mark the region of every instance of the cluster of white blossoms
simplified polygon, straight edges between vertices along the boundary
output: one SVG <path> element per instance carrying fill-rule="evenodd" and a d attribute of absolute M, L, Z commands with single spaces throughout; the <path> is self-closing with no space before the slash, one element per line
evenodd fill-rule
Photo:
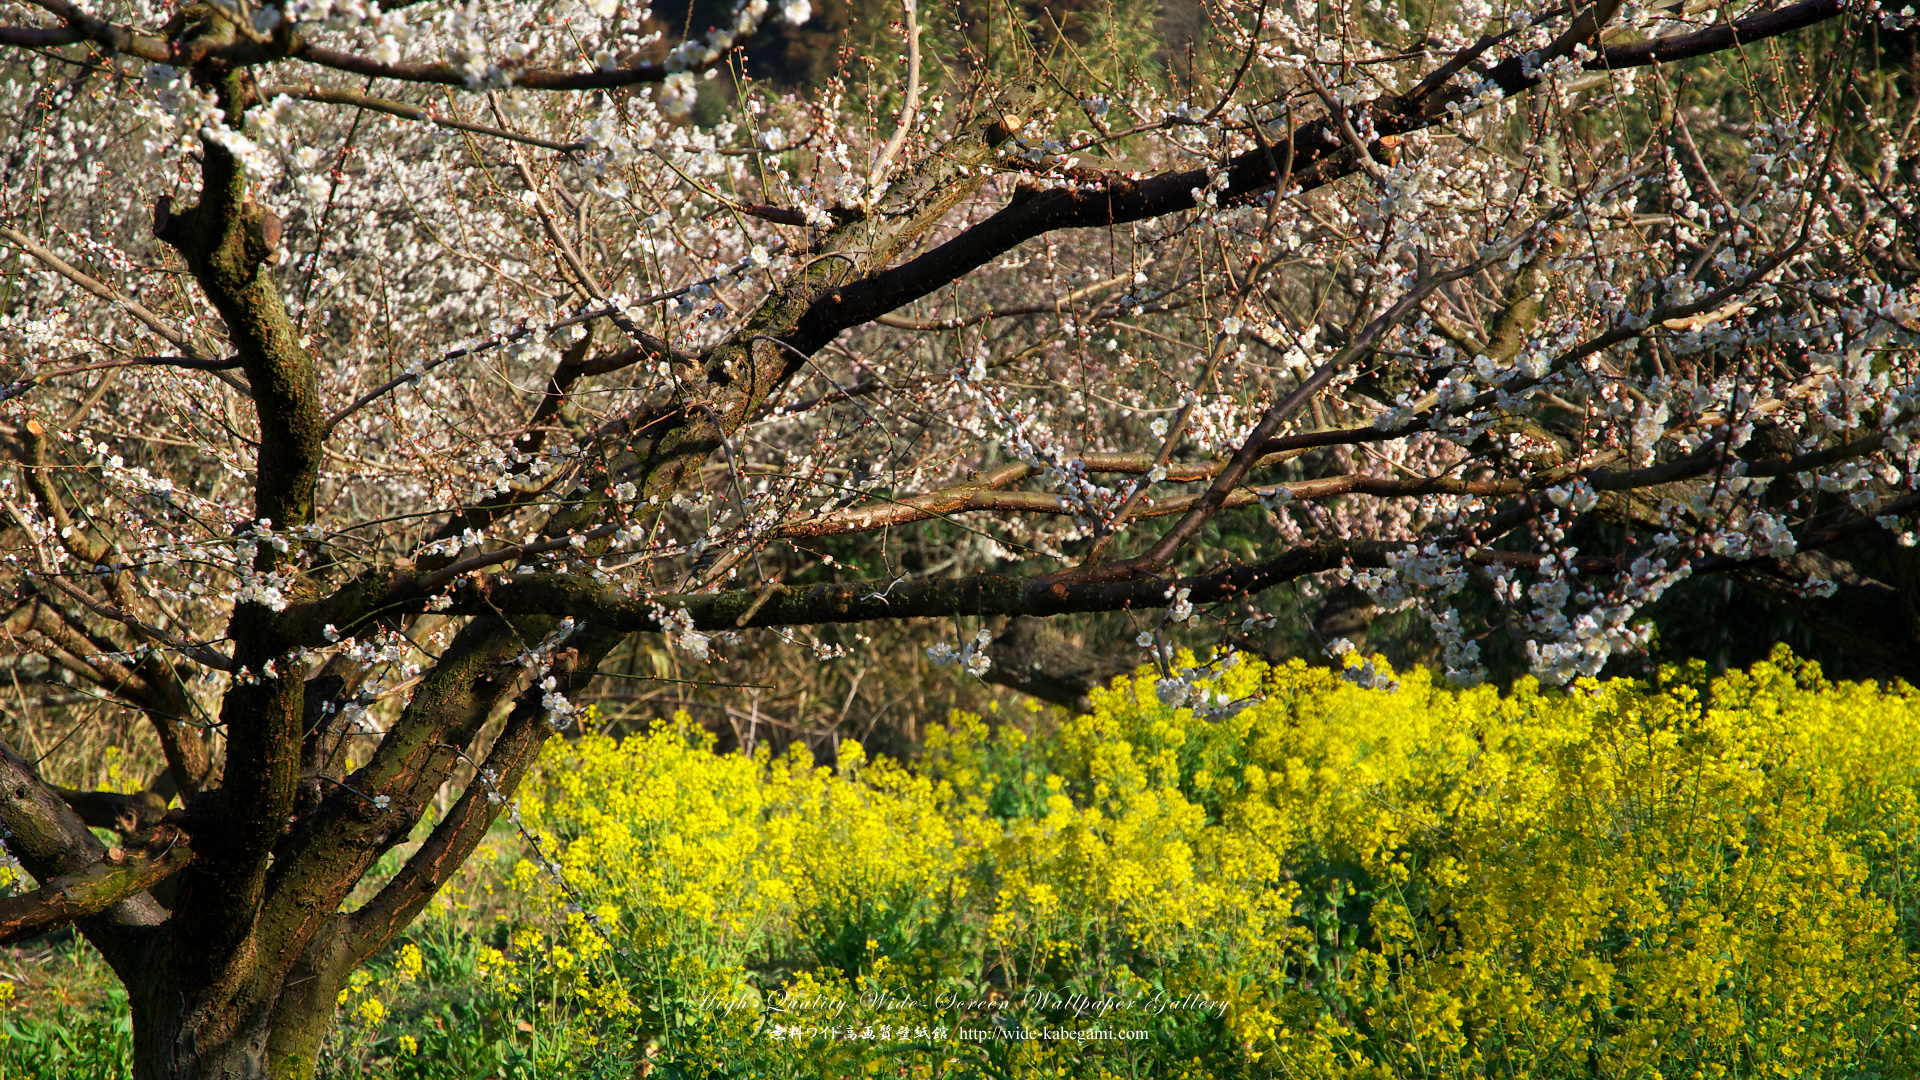
<path fill-rule="evenodd" d="M 970 674 L 982 677 L 991 667 L 991 658 L 984 652 L 992 640 L 992 632 L 983 628 L 970 640 L 966 641 L 957 649 L 947 642 L 940 642 L 925 649 L 929 660 L 936 666 L 948 666 L 959 665 Z"/>
<path fill-rule="evenodd" d="M 1260 698 L 1234 698 L 1213 684 L 1212 679 L 1222 670 L 1231 669 L 1240 663 L 1239 653 L 1229 648 L 1217 651 L 1209 663 L 1177 669 L 1170 666 L 1164 654 L 1158 658 L 1163 671 L 1154 685 L 1155 696 L 1162 704 L 1172 708 L 1185 708 L 1210 719 L 1222 719 L 1235 714 L 1254 703 Z"/>

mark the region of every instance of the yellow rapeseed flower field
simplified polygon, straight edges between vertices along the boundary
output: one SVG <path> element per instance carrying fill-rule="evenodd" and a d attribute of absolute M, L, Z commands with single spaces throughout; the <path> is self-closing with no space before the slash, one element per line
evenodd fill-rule
<path fill-rule="evenodd" d="M 684 716 L 642 735 L 555 740 L 518 808 L 538 848 L 514 878 L 528 910 L 548 910 L 481 957 L 490 995 L 569 1052 L 551 1074 L 591 1073 L 596 1059 L 689 1075 L 781 1076 L 1840 1077 L 1920 1075 L 1920 893 L 1914 887 L 1920 838 L 1920 701 L 1911 690 L 1831 683 L 1783 651 L 1771 662 L 1711 680 L 1698 669 L 1669 669 L 1657 683 L 1586 680 L 1562 690 L 1444 687 L 1423 671 L 1387 672 L 1369 688 L 1330 669 L 1236 658 L 1194 667 L 1203 710 L 1162 704 L 1151 668 L 1096 694 L 1090 715 L 953 716 L 911 764 L 872 759 L 848 742 L 831 770 L 804 755 L 719 755 Z"/>

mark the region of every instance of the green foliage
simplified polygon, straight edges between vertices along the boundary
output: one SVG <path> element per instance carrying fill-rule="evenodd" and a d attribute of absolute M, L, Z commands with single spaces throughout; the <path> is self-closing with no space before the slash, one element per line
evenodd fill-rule
<path fill-rule="evenodd" d="M 910 766 L 844 744 L 832 771 L 802 753 L 719 756 L 685 719 L 621 740 L 594 734 L 554 746 L 517 808 L 528 835 L 481 859 L 401 946 L 349 986 L 322 1074 L 341 1077 L 910 1076 L 1716 1077 L 1913 1075 L 1920 1067 L 1920 879 L 1920 695 L 1824 681 L 1816 667 L 1782 652 L 1749 670 L 1710 680 L 1701 665 L 1667 667 L 1656 682 L 1586 680 L 1565 691 L 1442 688 L 1421 671 L 1341 672 L 1243 659 L 1194 670 L 1184 691 L 1146 670 L 1098 694 L 1088 716 L 954 716 Z M 4 1075 L 122 1075 L 59 1064 L 49 1024 L 102 1024 L 115 1002 L 87 1015 L 35 1009 L 9 1015 Z M 1006 1038 L 1041 1030 L 1075 1032 L 1071 1041 Z M 1074 1012 L 1075 999 L 1120 1005 Z M 1086 1040 L 1095 1029 L 1142 1037 Z"/>
<path fill-rule="evenodd" d="M 43 1011 L 14 1010 L 0 1013 L 0 1077 L 58 1077 L 64 1080 L 120 1080 L 130 1075 L 129 1061 L 132 1049 L 132 1029 L 123 993 L 110 997 L 104 1009 L 78 1009 L 62 1005 Z"/>

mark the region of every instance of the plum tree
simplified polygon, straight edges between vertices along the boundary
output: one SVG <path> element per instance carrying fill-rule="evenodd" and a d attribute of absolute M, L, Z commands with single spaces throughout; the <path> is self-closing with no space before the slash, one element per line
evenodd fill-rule
<path fill-rule="evenodd" d="M 789 47 L 808 0 L 746 0 L 699 34 L 618 0 L 199 0 L 0 3 L 8 145 L 0 171 L 0 425 L 17 465 L 0 483 L 6 664 L 21 710 L 105 701 L 150 723 L 168 769 L 144 794 L 61 790 L 14 747 L 0 745 L 5 846 L 38 887 L 0 900 L 0 941 L 75 923 L 127 984 L 141 1078 L 309 1076 L 346 976 L 407 926 L 470 854 L 611 651 L 632 635 L 658 635 L 688 663 L 716 663 L 744 637 L 774 634 L 826 657 L 848 647 L 804 628 L 931 618 L 1130 611 L 1145 655 L 1166 662 L 1183 634 L 1241 635 L 1266 623 L 1262 591 L 1309 578 L 1424 614 L 1456 681 L 1482 678 L 1481 640 L 1502 632 L 1543 680 L 1563 683 L 1647 642 L 1642 608 L 1683 576 L 1725 573 L 1898 672 L 1915 671 L 1913 241 L 1915 100 L 1891 51 L 1904 20 L 1840 0 L 1739 4 L 1223 0 L 1182 21 L 1142 5 L 904 5 L 889 26 L 861 25 L 823 83 L 791 92 L 748 77 L 747 50 Z M 979 672 L 993 659 L 973 633 L 930 652 Z M 860 538 L 883 574 L 841 573 L 831 543 Z"/>

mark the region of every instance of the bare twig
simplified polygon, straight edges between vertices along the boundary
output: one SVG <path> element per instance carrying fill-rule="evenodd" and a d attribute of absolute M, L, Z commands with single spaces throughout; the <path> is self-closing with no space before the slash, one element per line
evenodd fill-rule
<path fill-rule="evenodd" d="M 919 27 L 917 19 L 917 0 L 902 0 L 908 48 L 908 71 L 905 97 L 898 124 L 873 166 L 866 185 L 869 193 L 877 189 L 891 166 L 893 160 L 903 147 L 917 118 L 920 88 L 920 64 Z"/>

